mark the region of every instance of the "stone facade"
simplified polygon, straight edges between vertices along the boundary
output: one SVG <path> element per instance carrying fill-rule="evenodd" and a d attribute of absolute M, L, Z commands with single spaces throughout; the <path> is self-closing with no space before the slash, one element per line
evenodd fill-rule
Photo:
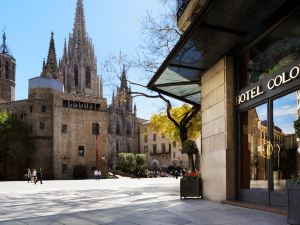
<path fill-rule="evenodd" d="M 217 201 L 229 199 L 234 199 L 235 191 L 235 155 L 233 131 L 233 119 L 234 99 L 233 78 L 233 67 L 232 58 L 226 57 L 220 60 L 201 77 L 201 84 L 202 90 L 201 94 L 202 109 L 201 107 L 202 119 L 202 152 L 200 162 L 201 171 L 203 182 L 203 195 L 208 199 Z M 215 184 L 217 180 L 218 185 Z"/>
<path fill-rule="evenodd" d="M 102 81 L 97 74 L 97 64 L 92 41 L 86 33 L 84 16 L 83 1 L 77 0 L 77 6 L 73 32 L 70 36 L 68 44 L 65 42 L 62 60 L 57 63 L 54 39 L 54 33 L 51 34 L 47 60 L 43 62 L 43 68 L 40 76 L 29 80 L 28 100 L 14 101 L 15 71 L 15 61 L 7 49 L 5 42 L 5 35 L 3 35 L 3 42 L 0 55 L 0 79 L 0 110 L 6 109 L 10 114 L 27 121 L 30 136 L 36 148 L 36 152 L 32 157 L 30 168 L 43 168 L 45 179 L 65 179 L 93 177 L 93 170 L 98 167 L 105 176 L 107 169 L 107 161 L 112 166 L 119 152 L 139 152 L 138 145 L 138 125 L 141 120 L 136 117 L 136 108 L 133 104 L 130 90 L 127 86 L 125 67 L 122 76 L 121 84 L 117 91 L 117 95 L 113 96 L 112 103 L 108 108 L 107 100 L 103 98 Z M 10 67 L 6 67 L 6 62 Z"/>
<path fill-rule="evenodd" d="M 143 120 L 137 118 L 136 113 L 136 105 L 133 106 L 133 101 L 132 97 L 130 93 L 131 91 L 127 84 L 125 65 L 122 72 L 121 81 L 119 88 L 118 86 L 116 96 L 113 92 L 112 103 L 109 107 L 108 112 L 108 119 L 109 123 L 108 130 L 108 134 L 110 158 L 109 165 L 111 166 L 116 165 L 117 161 L 118 153 L 139 153 L 138 134 L 138 126 Z"/>
<path fill-rule="evenodd" d="M 164 135 L 155 133 L 150 127 L 151 125 L 149 121 L 144 123 L 140 124 L 139 128 L 140 132 L 140 147 L 141 153 L 146 154 L 147 160 L 147 165 L 150 170 L 156 170 L 162 168 L 166 168 L 171 165 L 178 166 L 184 168 L 188 168 L 189 164 L 187 155 L 181 153 L 181 146 L 179 142 L 173 141 L 169 138 Z"/>

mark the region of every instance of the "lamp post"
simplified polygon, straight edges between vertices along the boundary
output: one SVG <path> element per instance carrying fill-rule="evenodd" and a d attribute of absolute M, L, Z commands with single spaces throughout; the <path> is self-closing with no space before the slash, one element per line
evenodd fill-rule
<path fill-rule="evenodd" d="M 99 168 L 99 160 L 98 147 L 97 140 L 99 133 L 99 124 L 97 123 L 93 123 L 92 126 L 92 134 L 95 135 L 96 143 L 95 142 L 96 152 L 96 170 L 100 169 Z"/>

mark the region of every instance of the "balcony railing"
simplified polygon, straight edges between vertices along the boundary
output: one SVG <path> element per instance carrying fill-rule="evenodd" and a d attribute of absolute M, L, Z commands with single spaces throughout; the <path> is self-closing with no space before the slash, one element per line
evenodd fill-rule
<path fill-rule="evenodd" d="M 157 155 L 167 155 L 171 154 L 171 151 L 167 151 L 165 152 L 157 152 L 153 153 L 155 152 L 150 152 L 151 157 L 152 156 Z"/>
<path fill-rule="evenodd" d="M 179 21 L 179 20 L 183 14 L 187 6 L 191 0 L 177 0 L 177 21 Z"/>

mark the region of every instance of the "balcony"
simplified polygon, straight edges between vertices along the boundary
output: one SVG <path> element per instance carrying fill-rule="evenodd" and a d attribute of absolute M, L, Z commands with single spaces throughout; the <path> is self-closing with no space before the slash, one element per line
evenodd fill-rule
<path fill-rule="evenodd" d="M 155 152 L 150 152 L 151 157 L 152 156 L 156 156 L 169 155 L 171 154 L 171 151 L 167 151 L 165 152 L 157 152 L 153 153 Z"/>
<path fill-rule="evenodd" d="M 187 29 L 191 22 L 195 14 L 199 12 L 199 11 L 203 5 L 207 0 L 177 0 L 177 24 L 179 28 L 183 31 L 184 31 Z"/>

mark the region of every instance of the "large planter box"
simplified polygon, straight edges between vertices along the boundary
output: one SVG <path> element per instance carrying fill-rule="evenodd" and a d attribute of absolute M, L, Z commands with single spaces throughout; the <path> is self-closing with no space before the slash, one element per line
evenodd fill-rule
<path fill-rule="evenodd" d="M 292 183 L 287 185 L 288 203 L 288 215 L 287 219 L 289 224 L 296 225 L 300 225 L 300 184 L 299 184 Z"/>
<path fill-rule="evenodd" d="M 200 177 L 182 177 L 180 181 L 180 198 L 195 197 L 199 198 L 202 197 L 202 181 Z"/>

